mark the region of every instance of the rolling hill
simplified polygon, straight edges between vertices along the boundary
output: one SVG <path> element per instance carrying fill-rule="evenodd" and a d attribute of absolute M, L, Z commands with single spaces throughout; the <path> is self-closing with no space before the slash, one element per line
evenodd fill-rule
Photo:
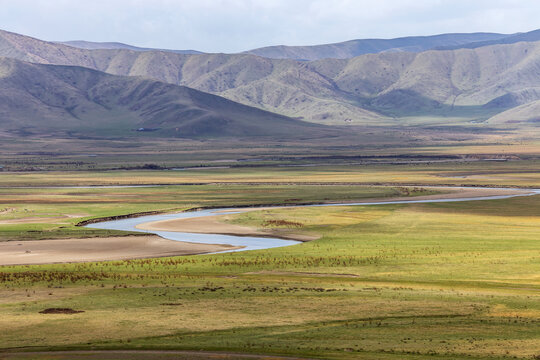
<path fill-rule="evenodd" d="M 21 136 L 46 136 L 59 137 L 66 136 L 83 138 L 104 137 L 155 136 L 201 138 L 210 137 L 246 137 L 265 136 L 288 139 L 302 137 L 317 137 L 333 133 L 325 127 L 299 121 L 233 102 L 224 98 L 184 87 L 141 78 L 116 76 L 81 67 L 33 64 L 7 58 L 0 58 L 0 131 Z"/>
<path fill-rule="evenodd" d="M 82 66 L 117 75 L 137 76 L 190 87 L 202 91 L 222 96 L 234 101 L 285 115 L 323 124 L 398 125 L 459 125 L 490 126 L 490 119 L 499 113 L 540 99 L 540 42 L 521 42 L 484 46 L 471 49 L 435 50 L 420 52 L 388 52 L 364 55 L 349 59 L 324 59 L 310 62 L 285 59 L 270 59 L 249 54 L 198 54 L 192 55 L 158 51 L 142 52 L 118 49 L 87 50 L 46 42 L 12 33 L 0 32 L 0 55 L 38 63 Z M 519 123 L 495 121 L 496 126 L 518 127 Z"/>

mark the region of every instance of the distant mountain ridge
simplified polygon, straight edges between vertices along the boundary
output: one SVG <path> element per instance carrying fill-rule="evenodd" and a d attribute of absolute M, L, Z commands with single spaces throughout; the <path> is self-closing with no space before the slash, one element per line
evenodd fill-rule
<path fill-rule="evenodd" d="M 450 46 L 450 45 L 433 48 L 436 50 L 454 50 L 462 48 L 469 49 L 473 49 L 486 46 L 498 45 L 509 44 L 514 44 L 520 42 L 533 42 L 540 41 L 540 29 L 527 32 L 514 34 L 498 39 L 472 42 L 467 44 L 463 44 L 459 46 Z"/>
<path fill-rule="evenodd" d="M 302 46 L 277 45 L 258 48 L 242 52 L 272 59 L 287 59 L 309 61 L 331 58 L 342 59 L 352 58 L 360 55 L 387 52 L 421 52 L 431 50 L 454 50 L 464 48 L 471 49 L 486 46 L 501 44 L 510 44 L 523 41 L 529 42 L 540 41 L 540 29 L 522 33 L 507 34 L 482 32 L 472 33 L 452 33 L 424 36 L 411 36 L 388 39 L 357 39 L 336 43 Z M 139 47 L 119 42 L 94 42 L 81 40 L 56 42 L 57 43 L 87 50 L 112 49 L 120 49 L 138 51 L 161 51 L 182 54 L 204 54 L 204 52 L 193 50 L 180 50 Z"/>
<path fill-rule="evenodd" d="M 308 46 L 287 46 L 283 45 L 264 47 L 247 51 L 245 53 L 276 59 L 283 59 L 306 60 L 310 61 L 328 58 L 345 59 L 367 54 L 386 52 L 420 52 L 440 47 L 447 47 L 452 46 L 458 48 L 467 44 L 484 41 L 497 41 L 512 35 L 493 33 L 456 33 L 454 34 L 444 34 L 429 36 L 414 36 L 389 39 L 357 39 L 344 42 L 328 44 Z"/>
<path fill-rule="evenodd" d="M 314 61 L 298 61 L 287 59 L 269 59 L 250 54 L 180 54 L 158 51 L 139 52 L 119 49 L 107 50 L 85 50 L 0 31 L 0 55 L 37 63 L 83 66 L 116 75 L 137 76 L 189 87 L 228 98 L 233 101 L 289 116 L 323 124 L 394 125 L 490 125 L 491 118 L 512 108 L 540 100 L 540 42 L 519 42 L 478 47 L 472 49 L 432 50 L 417 53 L 409 52 L 387 52 L 363 55 L 349 59 L 325 59 Z M 526 119 L 526 112 L 534 110 L 525 106 L 520 112 L 520 120 L 496 121 L 497 126 L 512 127 L 537 124 Z M 530 113 L 531 120 L 538 115 Z"/>
<path fill-rule="evenodd" d="M 521 34 L 479 33 L 453 33 L 425 36 L 413 36 L 388 39 L 356 39 L 343 42 L 308 46 L 296 46 L 276 45 L 249 50 L 242 53 L 275 59 L 288 59 L 308 61 L 317 60 L 328 58 L 345 59 L 371 53 L 392 52 L 420 52 L 435 49 L 446 49 L 469 48 L 499 43 L 508 38 L 527 38 Z M 93 42 L 81 40 L 57 42 L 56 43 L 89 50 L 108 49 L 120 49 L 138 51 L 162 51 L 180 54 L 203 54 L 203 52 L 192 50 L 177 50 L 153 48 L 144 48 L 117 42 Z"/>
<path fill-rule="evenodd" d="M 77 48 L 90 50 L 105 49 L 122 49 L 136 51 L 163 51 L 181 54 L 202 54 L 202 52 L 194 50 L 173 50 L 167 49 L 147 48 L 143 48 L 122 43 L 118 42 L 93 42 L 81 40 L 76 40 L 74 41 L 55 42 L 57 43 Z"/>

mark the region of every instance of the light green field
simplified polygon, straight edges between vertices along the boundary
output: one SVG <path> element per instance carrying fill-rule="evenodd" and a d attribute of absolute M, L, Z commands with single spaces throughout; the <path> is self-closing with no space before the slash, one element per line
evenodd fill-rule
<path fill-rule="evenodd" d="M 95 263 L 0 267 L 0 348 L 7 352 L 17 351 L 103 349 L 198 350 L 281 355 L 329 359 L 532 359 L 540 357 L 540 195 L 513 199 L 469 202 L 260 210 L 229 216 L 230 222 L 261 228 L 291 226 L 297 231 L 323 235 L 320 239 L 291 247 L 237 253 Z M 294 185 L 203 185 L 118 189 L 0 189 L 1 208 L 16 208 L 14 212 L 2 214 L 0 220 L 23 216 L 37 216 L 87 212 L 89 217 L 159 209 L 179 209 L 200 205 L 227 205 L 292 201 L 345 200 L 403 194 L 403 189 L 377 187 Z M 296 170 L 243 174 L 246 181 L 267 178 L 284 179 L 325 177 L 323 170 Z M 56 223 L 40 224 L 39 233 L 51 225 L 51 235 L 60 237 L 80 231 L 71 225 L 78 220 L 70 219 L 62 230 Z M 64 359 L 77 358 L 73 354 L 44 356 L 0 353 L 0 358 L 13 359 L 44 358 Z M 32 237 L 27 224 L 17 232 L 0 224 L 1 235 Z M 77 314 L 39 314 L 45 308 L 69 308 L 85 311 Z M 343 169 L 326 175 L 338 179 L 353 178 L 358 173 Z M 533 184 L 535 173 L 527 180 L 516 173 L 504 172 L 505 177 Z M 60 174 L 59 181 L 79 181 L 81 174 Z M 88 359 L 110 359 L 112 355 L 96 353 Z M 227 181 L 242 174 L 229 173 L 220 180 Z M 54 174 L 43 174 L 45 182 L 54 178 Z M 29 174 L 29 183 L 40 177 Z M 121 175 L 112 173 L 111 178 L 119 179 Z M 195 357 L 177 355 L 183 360 Z M 419 176 L 412 169 L 408 176 Z M 129 354 L 119 358 L 137 358 Z"/>
<path fill-rule="evenodd" d="M 124 188 L 23 188 L 0 188 L 0 241 L 13 240 L 25 240 L 104 236 L 126 234 L 124 232 L 93 229 L 75 226 L 83 220 L 152 211 L 167 212 L 203 207 L 246 206 L 256 204 L 307 204 L 328 201 L 353 201 L 372 198 L 380 198 L 402 196 L 416 196 L 433 194 L 443 191 L 429 190 L 421 188 L 357 186 L 273 185 L 194 185 L 190 186 L 175 186 Z"/>

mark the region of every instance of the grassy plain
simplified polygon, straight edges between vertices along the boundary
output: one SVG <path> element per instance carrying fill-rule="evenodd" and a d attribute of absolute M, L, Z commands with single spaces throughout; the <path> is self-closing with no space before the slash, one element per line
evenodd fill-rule
<path fill-rule="evenodd" d="M 133 170 L 150 166 L 154 168 L 169 168 L 208 166 L 234 166 L 239 167 L 254 166 L 351 164 L 375 165 L 379 163 L 423 163 L 443 160 L 453 162 L 472 160 L 500 158 L 531 160 L 540 157 L 540 142 L 531 134 L 532 139 L 525 141 L 510 139 L 497 135 L 490 135 L 465 127 L 456 131 L 444 128 L 423 129 L 411 125 L 410 127 L 392 127 L 353 128 L 347 137 L 332 137 L 291 141 L 266 141 L 258 139 L 211 140 L 140 138 L 121 138 L 104 140 L 92 139 L 59 139 L 24 137 L 13 138 L 0 132 L 0 171 L 72 171 Z"/>
<path fill-rule="evenodd" d="M 12 172 L 0 173 L 0 187 L 43 186 L 94 186 L 99 185 L 198 184 L 282 184 L 286 185 L 297 184 L 363 184 L 367 185 L 382 184 L 407 185 L 450 185 L 532 187 L 540 185 L 540 160 L 533 158 L 519 161 L 487 161 L 435 162 L 423 161 L 419 163 L 335 165 L 301 166 L 280 166 L 190 169 L 178 171 L 171 170 L 91 171 Z"/>
<path fill-rule="evenodd" d="M 87 349 L 199 350 L 282 355 L 330 359 L 532 359 L 540 357 L 538 345 L 540 338 L 540 195 L 503 200 L 451 203 L 363 206 L 259 210 L 233 216 L 229 222 L 263 228 L 294 223 L 295 230 L 321 234 L 321 239 L 291 247 L 236 253 L 95 263 L 0 267 L 0 349 L 0 359 L 34 359 L 37 355 L 7 354 L 14 351 Z M 477 165 L 450 166 L 443 164 L 407 166 L 246 169 L 223 169 L 175 172 L 37 173 L 2 174 L 0 181 L 6 185 L 128 183 L 208 182 L 204 185 L 109 189 L 34 189 L 0 188 L 1 208 L 13 210 L 0 214 L 0 220 L 32 217 L 58 217 L 71 213 L 85 216 L 38 224 L 0 225 L 0 238 L 28 238 L 76 236 L 82 229 L 72 226 L 81 219 L 157 209 L 168 210 L 199 206 L 358 199 L 403 194 L 403 188 L 347 186 L 348 182 L 427 183 L 435 180 L 508 185 L 538 186 L 538 174 L 529 162 L 488 163 L 479 171 Z M 40 314 L 44 308 L 69 308 L 85 311 L 77 314 Z M 62 359 L 73 358 L 73 354 L 53 355 L 49 358 Z M 327 186 L 296 184 L 304 182 L 326 182 Z M 94 358 L 109 359 L 111 355 L 96 353 Z M 445 177 L 458 174 L 467 178 Z"/>
<path fill-rule="evenodd" d="M 152 211 L 180 211 L 200 207 L 233 206 L 244 206 L 256 204 L 275 204 L 316 203 L 330 200 L 344 201 L 401 196 L 415 196 L 431 194 L 437 192 L 419 188 L 412 192 L 404 187 L 328 186 L 304 185 L 186 185 L 180 186 L 138 187 L 118 188 L 0 188 L 0 241 L 15 240 L 30 240 L 118 235 L 126 232 L 91 229 L 75 225 L 84 220 Z M 44 174 L 44 180 L 51 174 Z"/>

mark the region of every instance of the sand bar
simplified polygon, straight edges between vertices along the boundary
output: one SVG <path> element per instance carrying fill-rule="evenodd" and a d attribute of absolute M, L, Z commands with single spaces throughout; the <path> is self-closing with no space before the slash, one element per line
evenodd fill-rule
<path fill-rule="evenodd" d="M 209 253 L 237 249 L 229 245 L 190 243 L 164 239 L 156 235 L 148 235 L 146 236 L 131 236 L 96 238 L 46 240 L 26 241 L 12 241 L 0 242 L 0 265 L 20 265 L 101 261 L 173 256 Z"/>
<path fill-rule="evenodd" d="M 136 228 L 144 230 L 155 231 L 167 231 L 193 233 L 230 235 L 260 237 L 272 237 L 290 240 L 305 241 L 310 241 L 321 237 L 314 234 L 303 234 L 293 230 L 285 229 L 258 229 L 250 227 L 231 224 L 223 222 L 225 215 L 217 215 L 215 216 L 208 216 L 197 218 L 176 219 L 156 221 L 137 225 Z M 259 209 L 242 209 L 245 211 L 253 211 Z"/>

